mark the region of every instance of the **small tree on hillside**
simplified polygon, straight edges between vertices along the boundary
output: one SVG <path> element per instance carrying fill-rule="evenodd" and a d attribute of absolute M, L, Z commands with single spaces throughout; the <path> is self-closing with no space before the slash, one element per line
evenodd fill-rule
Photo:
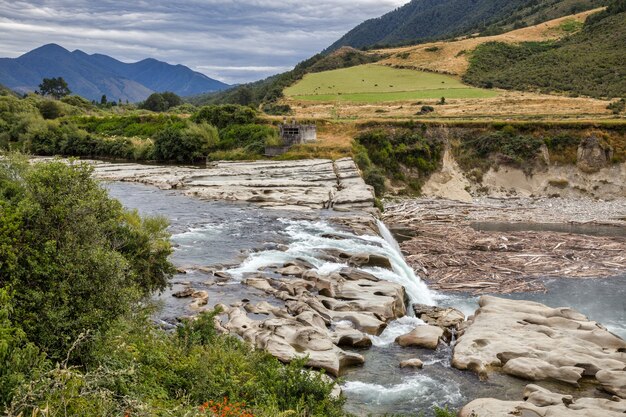
<path fill-rule="evenodd" d="M 176 94 L 172 92 L 165 92 L 161 94 L 163 98 L 167 103 L 167 109 L 178 106 L 182 104 L 183 104 L 183 100 Z"/>
<path fill-rule="evenodd" d="M 168 103 L 162 94 L 156 93 L 152 93 L 146 100 L 146 101 L 141 104 L 140 108 L 156 112 L 162 112 L 168 110 Z"/>
<path fill-rule="evenodd" d="M 106 105 L 108 102 L 107 97 L 106 95 L 102 95 L 100 102 L 101 105 Z"/>
<path fill-rule="evenodd" d="M 66 81 L 61 77 L 56 78 L 44 78 L 39 86 L 39 93 L 44 96 L 51 96 L 56 99 L 59 99 L 66 96 L 70 94 L 71 92 Z"/>

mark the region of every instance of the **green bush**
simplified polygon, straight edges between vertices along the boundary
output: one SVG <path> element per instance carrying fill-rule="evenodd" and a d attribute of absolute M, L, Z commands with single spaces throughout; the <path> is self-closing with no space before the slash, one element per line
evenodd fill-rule
<path fill-rule="evenodd" d="M 584 95 L 600 98 L 620 97 L 626 95 L 626 77 L 623 76 L 626 66 L 623 56 L 623 46 L 626 42 L 626 12 L 623 6 L 623 0 L 618 0 L 610 3 L 606 11 L 591 15 L 587 20 L 582 30 L 576 31 L 577 25 L 565 25 L 566 30 L 572 29 L 575 33 L 558 41 L 542 42 L 527 42 L 515 45 L 499 42 L 488 42 L 477 47 L 471 56 L 469 68 L 463 78 L 468 83 L 483 87 L 494 86 L 499 88 L 548 92 L 566 92 L 572 95 Z"/>
<path fill-rule="evenodd" d="M 40 103 L 38 107 L 41 114 L 43 118 L 47 120 L 51 120 L 59 118 L 62 114 L 61 108 L 57 102 L 53 100 L 45 100 Z"/>
<path fill-rule="evenodd" d="M 65 358 L 68 349 L 81 333 L 88 331 L 97 334 L 106 330 L 114 319 L 128 312 L 133 304 L 148 294 L 164 289 L 173 270 L 167 259 L 171 252 L 165 221 L 159 218 L 140 219 L 136 212 L 126 212 L 118 202 L 109 198 L 106 193 L 91 177 L 92 168 L 85 164 L 66 164 L 58 162 L 32 165 L 12 163 L 10 159 L 3 161 L 0 166 L 1 219 L 0 242 L 10 242 L 1 249 L 8 254 L 9 262 L 0 264 L 0 288 L 11 288 L 14 293 L 13 322 L 19 323 L 30 341 L 36 344 L 51 358 L 57 360 Z"/>
<path fill-rule="evenodd" d="M 167 128 L 157 134 L 154 139 L 154 155 L 157 160 L 166 161 L 189 162 L 195 162 L 204 160 L 211 149 L 217 145 L 219 141 L 218 132 L 216 128 L 206 123 L 199 124 L 189 124 L 186 128 L 181 128 L 173 126 Z"/>
<path fill-rule="evenodd" d="M 40 372 L 48 365 L 44 356 L 36 346 L 28 341 L 26 335 L 21 328 L 11 321 L 13 309 L 12 301 L 6 288 L 0 288 L 0 413 L 10 403 L 17 388 L 38 377 Z M 0 228 L 7 223 L 7 219 L 0 218 Z M 0 214 L 2 214 L 2 206 L 0 206 Z M 0 248 L 4 242 L 0 242 Z"/>
<path fill-rule="evenodd" d="M 400 129 L 375 129 L 364 132 L 357 136 L 356 141 L 355 153 L 359 167 L 364 171 L 364 177 L 366 182 L 374 187 L 378 197 L 384 193 L 384 181 L 381 181 L 380 175 L 384 174 L 393 180 L 406 182 L 414 192 L 419 192 L 422 182 L 438 169 L 443 153 L 443 144 L 439 141 L 425 136 L 423 130 L 418 130 L 414 128 Z M 378 170 L 370 170 L 373 166 Z"/>
<path fill-rule="evenodd" d="M 244 125 L 232 125 L 220 131 L 219 149 L 224 150 L 228 150 L 237 148 L 241 148 L 245 149 L 247 153 L 258 154 L 262 154 L 266 145 L 277 145 L 278 134 L 274 128 L 270 126 L 250 124 Z"/>
<path fill-rule="evenodd" d="M 197 113 L 192 116 L 192 120 L 198 123 L 205 122 L 214 126 L 221 130 L 231 125 L 245 125 L 255 123 L 257 118 L 257 114 L 255 110 L 247 106 L 233 105 L 214 105 L 202 107 Z"/>

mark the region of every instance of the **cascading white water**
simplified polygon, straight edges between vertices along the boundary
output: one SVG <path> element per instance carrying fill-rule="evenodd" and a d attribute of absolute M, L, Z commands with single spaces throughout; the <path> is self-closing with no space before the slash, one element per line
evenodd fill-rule
<path fill-rule="evenodd" d="M 435 305 L 432 293 L 406 262 L 397 244 L 384 224 L 379 223 L 380 231 L 386 238 L 378 236 L 358 236 L 354 234 L 336 229 L 326 222 L 298 221 L 283 219 L 282 222 L 287 225 L 284 232 L 289 238 L 290 242 L 286 251 L 271 250 L 252 254 L 238 267 L 227 271 L 236 278 L 242 278 L 245 274 L 256 272 L 263 268 L 299 259 L 305 260 L 315 266 L 318 273 L 323 275 L 337 271 L 346 266 L 345 264 L 326 261 L 322 255 L 327 249 L 336 249 L 351 254 L 369 253 L 384 256 L 390 260 L 393 270 L 365 267 L 361 269 L 374 275 L 381 279 L 391 281 L 404 286 L 411 303 Z"/>
<path fill-rule="evenodd" d="M 379 229 L 379 232 L 393 254 L 394 254 L 393 259 L 396 262 L 393 262 L 394 270 L 399 274 L 403 275 L 405 281 L 411 284 L 410 287 L 412 292 L 418 291 L 420 296 L 414 297 L 417 299 L 411 301 L 423 304 L 436 305 L 433 295 L 428 287 L 407 263 L 399 245 L 390 231 L 382 221 L 377 220 L 377 225 Z M 408 293 L 409 287 L 405 286 Z"/>

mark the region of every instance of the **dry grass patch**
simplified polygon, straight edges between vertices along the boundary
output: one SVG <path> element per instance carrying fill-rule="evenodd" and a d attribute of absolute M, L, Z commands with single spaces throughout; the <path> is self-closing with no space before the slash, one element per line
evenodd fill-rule
<path fill-rule="evenodd" d="M 543 41 L 556 40 L 572 33 L 569 29 L 573 22 L 584 22 L 589 15 L 602 9 L 601 8 L 583 12 L 575 15 L 559 18 L 533 26 L 516 30 L 499 35 L 483 37 L 462 39 L 451 42 L 437 42 L 397 48 L 377 50 L 371 52 L 377 54 L 390 54 L 390 57 L 379 62 L 379 64 L 398 67 L 437 72 L 446 74 L 461 75 L 465 73 L 469 65 L 468 58 L 470 53 L 478 46 L 484 43 L 494 41 L 509 43 L 517 43 L 533 41 Z"/>

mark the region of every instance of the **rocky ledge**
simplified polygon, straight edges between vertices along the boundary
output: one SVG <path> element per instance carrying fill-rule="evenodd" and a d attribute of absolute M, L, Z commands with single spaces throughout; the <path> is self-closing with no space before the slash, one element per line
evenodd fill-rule
<path fill-rule="evenodd" d="M 487 379 L 490 372 L 498 371 L 530 381 L 553 380 L 577 387 L 583 378 L 596 384 L 607 393 L 626 398 L 626 341 L 611 333 L 599 324 L 570 308 L 551 308 L 535 302 L 508 300 L 484 295 L 479 302 L 480 308 L 461 328 L 453 354 L 452 365 L 458 369 L 475 371 L 483 379 Z"/>
<path fill-rule="evenodd" d="M 616 397 L 608 399 L 600 398 L 583 398 L 575 399 L 570 395 L 558 394 L 536 385 L 527 385 L 524 391 L 524 401 L 505 401 L 488 398 L 474 400 L 459 411 L 459 417 L 494 417 L 511 416 L 542 417 L 546 416 L 555 417 L 623 417 L 626 412 L 626 401 Z"/>
<path fill-rule="evenodd" d="M 374 210 L 374 197 L 371 187 L 366 185 L 352 159 L 346 158 L 335 161 L 318 159 L 314 160 L 282 161 L 226 162 L 216 162 L 206 168 L 108 163 L 92 161 L 95 177 L 104 180 L 138 182 L 153 185 L 163 189 L 182 189 L 186 194 L 210 200 L 243 201 L 254 203 L 266 208 L 307 209 L 333 208 L 337 211 Z"/>

